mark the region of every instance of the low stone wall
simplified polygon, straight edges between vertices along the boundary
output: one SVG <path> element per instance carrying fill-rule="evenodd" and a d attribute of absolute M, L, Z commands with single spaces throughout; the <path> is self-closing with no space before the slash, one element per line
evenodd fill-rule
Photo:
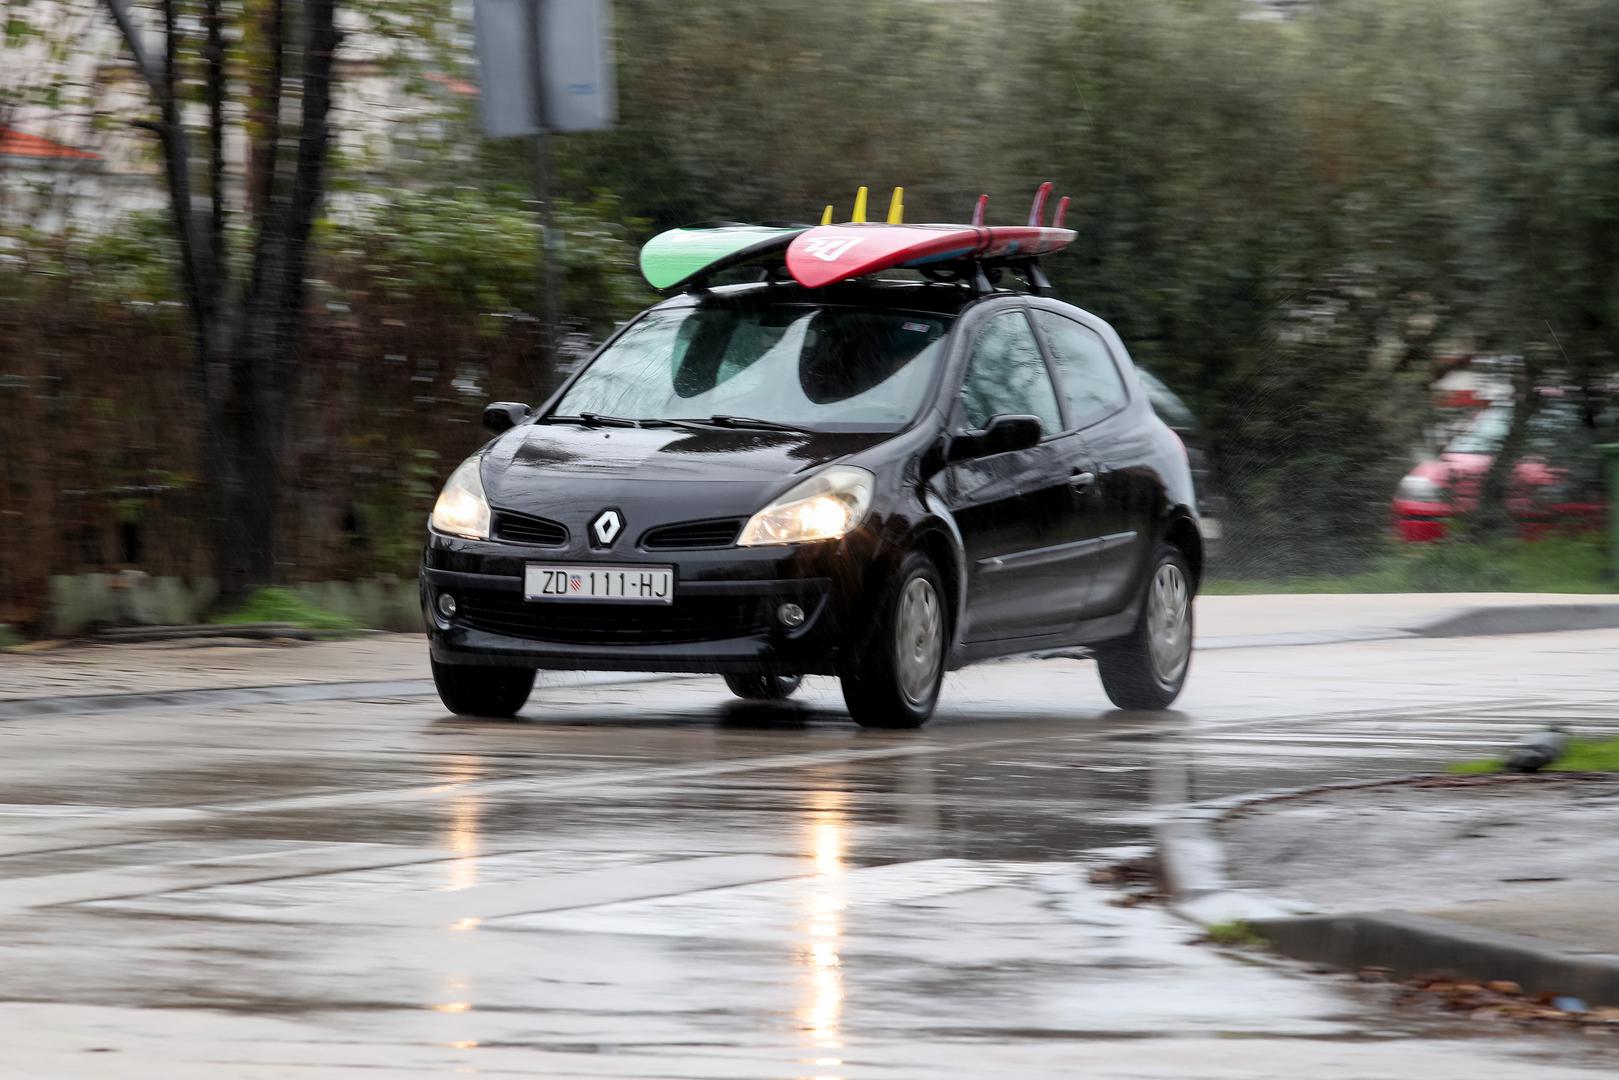
<path fill-rule="evenodd" d="M 218 592 L 212 579 L 192 579 L 128 572 L 53 576 L 50 580 L 49 632 L 56 637 L 74 637 L 99 627 L 181 625 L 203 622 Z M 301 583 L 287 586 L 309 604 L 346 616 L 364 628 L 410 632 L 422 631 L 417 581 L 382 577 L 367 580 Z"/>

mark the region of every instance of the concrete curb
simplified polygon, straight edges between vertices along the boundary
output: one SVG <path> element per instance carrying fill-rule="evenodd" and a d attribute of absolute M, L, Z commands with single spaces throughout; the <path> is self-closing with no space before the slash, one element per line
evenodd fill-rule
<path fill-rule="evenodd" d="M 403 697 L 433 697 L 437 692 L 431 679 L 316 683 L 119 693 L 102 695 L 65 695 L 29 698 L 0 699 L 0 722 L 64 715 L 81 716 L 163 709 L 223 708 L 251 704 L 294 704 L 308 702 Z M 687 677 L 682 675 L 599 672 L 543 672 L 534 689 L 637 683 Z"/>
<path fill-rule="evenodd" d="M 245 624 L 198 624 L 128 627 L 112 627 L 101 630 L 82 640 L 95 644 L 132 644 L 192 639 L 236 638 L 254 640 L 288 639 L 306 641 L 317 640 L 321 634 L 286 623 L 249 623 Z"/>
<path fill-rule="evenodd" d="M 1542 940 L 1400 911 L 1324 914 L 1305 905 L 1232 884 L 1227 858 L 1215 824 L 1248 808 L 1275 801 L 1346 790 L 1456 779 L 1421 774 L 1385 780 L 1344 782 L 1238 796 L 1195 806 L 1153 829 L 1173 912 L 1204 928 L 1237 921 L 1248 923 L 1283 956 L 1350 969 L 1383 968 L 1398 978 L 1440 972 L 1478 981 L 1509 979 L 1531 994 L 1545 992 L 1578 997 L 1592 1005 L 1619 1005 L 1619 956 L 1571 951 Z"/>
<path fill-rule="evenodd" d="M 1254 920 L 1252 926 L 1282 954 L 1300 959 L 1354 969 L 1369 967 L 1385 968 L 1397 978 L 1441 971 L 1477 981 L 1504 979 L 1518 983 L 1529 994 L 1545 992 L 1573 996 L 1595 1006 L 1619 1004 L 1619 957 L 1561 950 L 1541 940 L 1404 912 L 1376 912 L 1345 915 Z"/>

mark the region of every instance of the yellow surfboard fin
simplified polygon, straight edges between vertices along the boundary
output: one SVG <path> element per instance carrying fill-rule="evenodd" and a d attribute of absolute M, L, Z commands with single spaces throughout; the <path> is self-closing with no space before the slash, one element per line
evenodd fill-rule
<path fill-rule="evenodd" d="M 860 186 L 857 190 L 853 214 L 851 219 L 852 223 L 865 223 L 867 206 L 868 190 L 866 186 Z"/>
<path fill-rule="evenodd" d="M 887 224 L 894 225 L 902 224 L 904 208 L 903 199 L 904 187 L 896 187 L 893 192 L 887 218 Z"/>
<path fill-rule="evenodd" d="M 827 204 L 824 210 L 820 222 L 821 225 L 829 225 L 833 223 L 834 208 L 832 204 Z"/>

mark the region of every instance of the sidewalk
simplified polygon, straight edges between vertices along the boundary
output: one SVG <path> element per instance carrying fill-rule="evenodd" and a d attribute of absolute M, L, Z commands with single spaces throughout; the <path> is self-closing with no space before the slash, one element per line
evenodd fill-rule
<path fill-rule="evenodd" d="M 378 634 L 350 640 L 322 642 L 242 641 L 222 644 L 216 639 L 139 644 L 104 645 L 72 643 L 45 652 L 0 654 L 0 701 L 10 699 L 161 692 L 239 687 L 430 679 L 425 637 L 413 634 Z"/>
<path fill-rule="evenodd" d="M 1240 800 L 1207 824 L 1204 840 L 1216 847 L 1223 862 L 1225 896 L 1244 896 L 1255 915 L 1247 919 L 1276 949 L 1297 958 L 1355 969 L 1381 968 L 1400 978 L 1439 972 L 1480 985 L 1506 979 L 1527 994 L 1565 995 L 1585 1006 L 1619 1006 L 1619 879 L 1619 777 L 1602 774 L 1548 774 L 1531 776 L 1437 777 Z M 1164 849 L 1172 882 L 1178 877 L 1182 912 L 1198 917 L 1199 905 L 1184 892 L 1192 884 L 1178 860 L 1185 847 L 1173 840 Z M 1229 920 L 1237 914 L 1228 903 L 1226 912 L 1201 921 Z"/>
<path fill-rule="evenodd" d="M 118 645 L 70 643 L 46 651 L 0 654 L 0 701 L 82 695 L 143 694 L 204 689 L 419 680 L 430 679 L 425 638 L 410 634 L 377 634 L 346 641 L 317 643 L 200 640 Z M 1361 595 L 1207 596 L 1197 600 L 1199 648 L 1230 648 L 1320 644 L 1422 635 L 1433 631 L 1441 620 L 1467 612 L 1473 620 L 1488 615 L 1488 625 L 1439 627 L 1440 634 L 1588 628 L 1596 623 L 1619 627 L 1619 598 L 1546 594 L 1383 594 Z"/>

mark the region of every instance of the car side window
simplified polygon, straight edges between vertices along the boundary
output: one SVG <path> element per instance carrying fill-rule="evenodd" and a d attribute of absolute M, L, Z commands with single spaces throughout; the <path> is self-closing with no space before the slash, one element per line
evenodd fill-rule
<path fill-rule="evenodd" d="M 1032 415 L 1039 417 L 1046 434 L 1054 434 L 1062 429 L 1059 408 L 1050 375 L 1026 317 L 1022 311 L 1008 311 L 990 318 L 980 330 L 973 346 L 963 384 L 962 399 L 968 425 L 971 429 L 983 429 L 992 417 L 1005 414 Z"/>
<path fill-rule="evenodd" d="M 1036 311 L 1034 316 L 1051 350 L 1059 381 L 1068 409 L 1070 423 L 1075 427 L 1085 427 L 1114 413 L 1125 404 L 1127 395 L 1123 381 L 1102 338 L 1092 330 L 1073 320 L 1052 312 Z"/>

